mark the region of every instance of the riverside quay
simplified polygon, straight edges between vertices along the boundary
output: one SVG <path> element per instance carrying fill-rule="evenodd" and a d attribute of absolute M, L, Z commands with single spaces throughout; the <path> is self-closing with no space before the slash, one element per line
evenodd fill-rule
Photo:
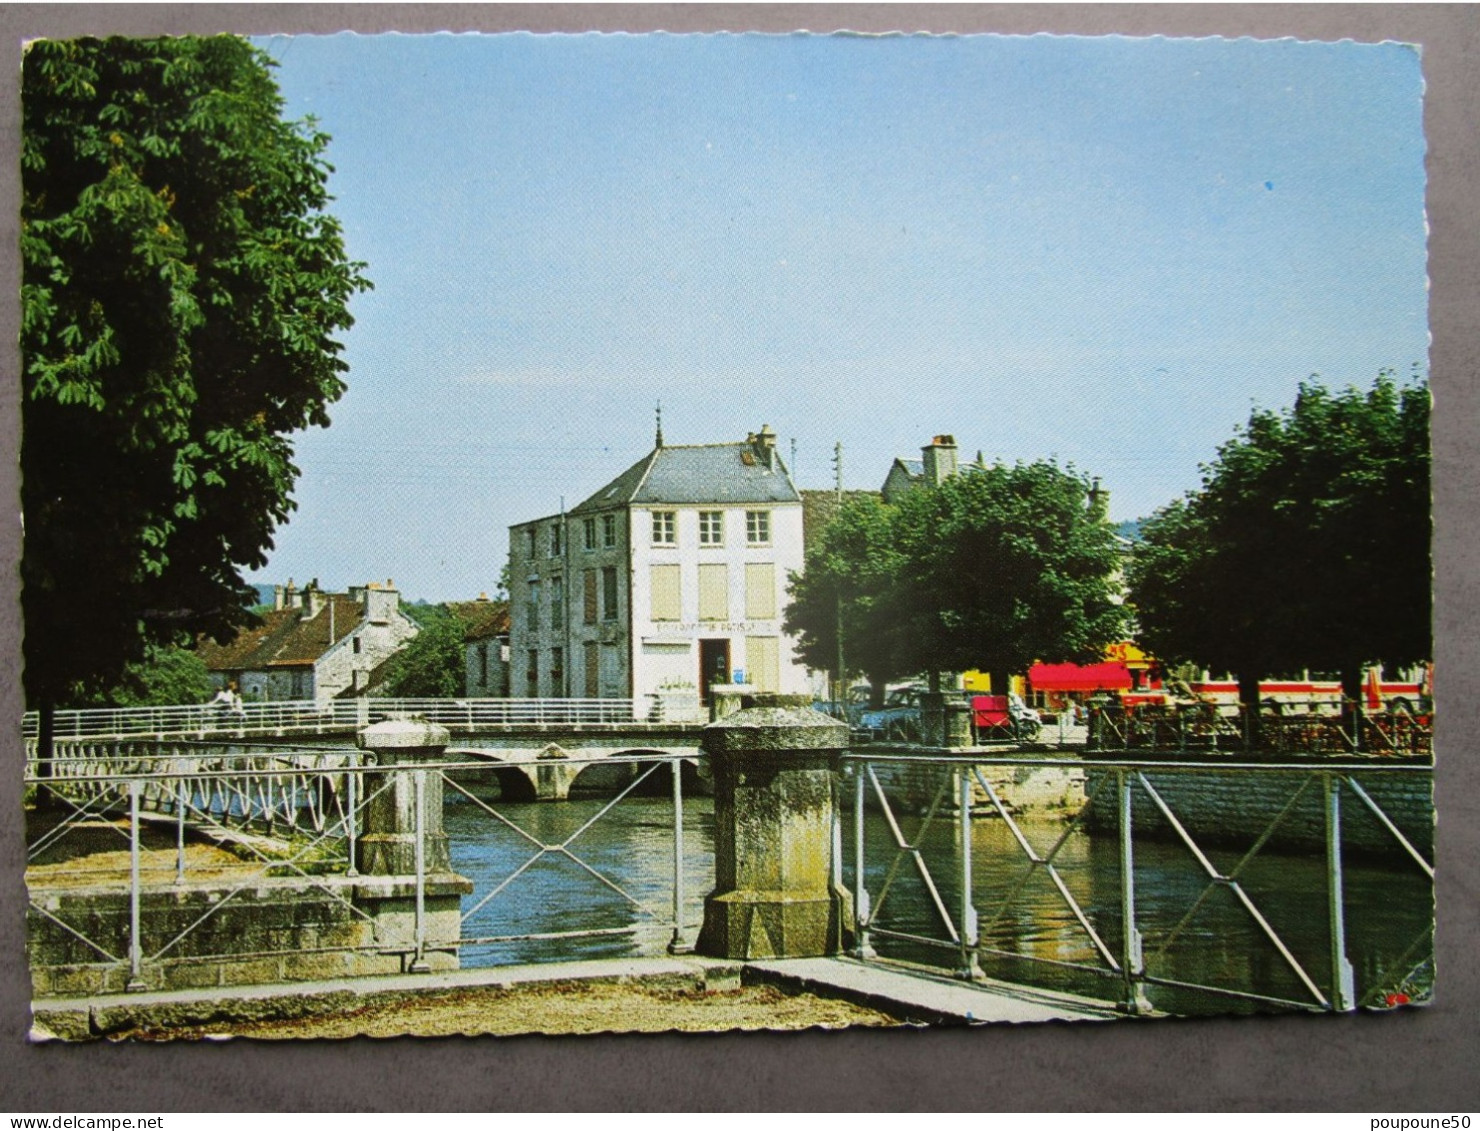
<path fill-rule="evenodd" d="M 709 988 L 763 982 L 870 1005 L 901 1021 L 964 1022 L 1267 1010 L 1347 1011 L 1423 1002 L 1433 991 L 1432 719 L 1377 711 L 1242 718 L 1237 708 L 1126 715 L 1096 708 L 1083 725 L 1047 724 L 1034 742 L 986 741 L 954 702 L 926 702 L 919 743 L 865 742 L 800 699 L 716 689 L 706 717 L 665 718 L 630 700 L 371 700 L 58 712 L 50 758 L 36 758 L 35 719 L 27 718 L 28 938 L 37 1036 L 86 1037 L 137 1024 L 148 1007 L 229 1012 L 229 1001 L 287 986 L 300 996 L 332 983 L 419 987 L 544 981 L 676 971 Z"/>

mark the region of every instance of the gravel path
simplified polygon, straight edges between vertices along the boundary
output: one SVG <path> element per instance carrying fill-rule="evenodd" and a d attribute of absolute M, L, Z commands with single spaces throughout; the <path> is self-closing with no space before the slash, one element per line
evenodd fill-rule
<path fill-rule="evenodd" d="M 606 1032 L 709 1032 L 731 1030 L 787 1030 L 898 1025 L 898 1020 L 871 1009 L 803 993 L 792 994 L 766 985 L 719 991 L 649 987 L 634 983 L 564 982 L 506 989 L 491 987 L 386 996 L 344 1013 L 287 1020 L 225 1021 L 197 1027 L 134 1030 L 110 1035 L 114 1039 L 161 1041 L 228 1037 L 271 1039 L 425 1036 L 601 1033 Z"/>

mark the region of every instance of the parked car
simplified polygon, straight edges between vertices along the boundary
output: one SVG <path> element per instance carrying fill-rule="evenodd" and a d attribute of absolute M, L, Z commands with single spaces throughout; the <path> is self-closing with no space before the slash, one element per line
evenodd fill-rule
<path fill-rule="evenodd" d="M 915 686 L 906 686 L 889 691 L 883 708 L 866 711 L 860 717 L 859 726 L 872 739 L 911 742 L 919 741 L 921 734 L 921 720 L 920 697 L 925 689 Z"/>

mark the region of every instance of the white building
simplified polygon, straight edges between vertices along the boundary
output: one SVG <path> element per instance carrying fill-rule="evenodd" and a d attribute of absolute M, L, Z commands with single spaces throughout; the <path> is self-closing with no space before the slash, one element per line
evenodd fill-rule
<path fill-rule="evenodd" d="M 510 527 L 511 694 L 519 697 L 634 698 L 642 711 L 656 694 L 706 699 L 709 684 L 743 680 L 760 691 L 807 694 L 807 676 L 781 626 L 788 575 L 803 565 L 802 504 L 767 426 L 740 443 L 665 447 L 660 431 L 653 451 L 565 515 L 556 515 Z"/>

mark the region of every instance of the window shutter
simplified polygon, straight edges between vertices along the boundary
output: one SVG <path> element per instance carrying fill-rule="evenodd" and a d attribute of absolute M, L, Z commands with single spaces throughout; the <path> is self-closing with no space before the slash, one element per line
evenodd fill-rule
<path fill-rule="evenodd" d="M 747 620 L 774 620 L 777 614 L 777 607 L 775 587 L 775 563 L 745 563 L 745 599 Z"/>
<path fill-rule="evenodd" d="M 583 585 L 584 623 L 591 626 L 597 622 L 598 607 L 597 572 L 594 568 L 583 571 Z"/>
<path fill-rule="evenodd" d="M 698 566 L 699 588 L 699 619 L 706 621 L 724 621 L 729 619 L 728 584 L 728 569 L 726 564 L 702 564 Z"/>
<path fill-rule="evenodd" d="M 680 581 L 680 568 L 676 563 L 650 566 L 651 598 L 651 619 L 655 621 L 678 621 L 681 616 Z"/>

